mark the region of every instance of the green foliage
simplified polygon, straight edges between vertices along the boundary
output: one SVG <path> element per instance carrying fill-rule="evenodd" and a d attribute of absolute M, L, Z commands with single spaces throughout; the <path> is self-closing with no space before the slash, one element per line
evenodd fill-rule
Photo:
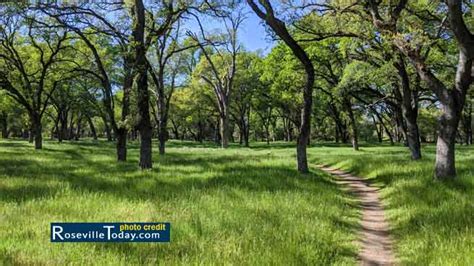
<path fill-rule="evenodd" d="M 388 83 L 395 70 L 390 61 L 385 64 L 381 67 L 376 67 L 366 62 L 354 60 L 345 66 L 341 79 L 337 87 L 337 89 L 341 91 L 355 89 L 362 89 L 373 86 L 379 88 Z"/>
<path fill-rule="evenodd" d="M 301 91 L 304 86 L 305 76 L 300 62 L 295 58 L 290 49 L 280 42 L 263 61 L 259 67 L 260 79 L 264 86 L 268 87 L 267 91 L 260 94 L 266 96 L 266 98 L 260 98 L 256 99 L 268 102 L 270 97 L 277 105 L 282 105 L 287 106 L 287 110 L 298 109 L 302 101 L 302 95 Z"/>

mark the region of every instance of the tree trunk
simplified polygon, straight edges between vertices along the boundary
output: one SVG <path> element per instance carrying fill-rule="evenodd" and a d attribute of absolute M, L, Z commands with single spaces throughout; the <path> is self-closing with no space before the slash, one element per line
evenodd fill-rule
<path fill-rule="evenodd" d="M 145 73 L 139 74 L 138 83 L 138 87 L 139 93 L 137 102 L 139 107 L 139 111 L 138 128 L 140 135 L 140 159 L 139 166 L 143 169 L 148 169 L 152 168 L 152 128 L 150 120 L 149 111 L 149 97 L 147 85 L 147 80 L 146 69 Z"/>
<path fill-rule="evenodd" d="M 104 127 L 106 135 L 107 141 L 109 141 L 109 142 L 113 140 L 112 133 L 110 127 L 110 126 L 105 115 L 101 117 L 103 118 L 102 119 L 104 123 Z"/>
<path fill-rule="evenodd" d="M 438 134 L 436 150 L 435 177 L 439 179 L 452 178 L 456 176 L 455 159 L 455 140 L 457 131 L 457 127 L 459 120 L 459 114 L 455 107 L 451 105 L 443 105 L 442 108 L 443 112 L 438 121 L 438 129 L 437 134 Z"/>
<path fill-rule="evenodd" d="M 270 133 L 269 128 L 270 126 L 268 121 L 264 124 L 265 132 L 265 137 L 267 145 L 271 144 L 270 143 Z"/>
<path fill-rule="evenodd" d="M 214 125 L 213 127 L 214 135 L 214 140 L 217 145 L 221 145 L 221 141 L 220 126 L 220 115 L 217 119 L 217 121 Z"/>
<path fill-rule="evenodd" d="M 379 125 L 377 132 L 378 142 L 381 143 L 383 142 L 383 128 L 380 126 Z M 376 126 L 377 128 L 377 125 Z"/>
<path fill-rule="evenodd" d="M 56 131 L 57 131 L 57 126 L 59 125 L 55 122 L 52 128 L 51 127 L 50 138 L 51 141 L 54 140 L 54 136 Z"/>
<path fill-rule="evenodd" d="M 71 118 L 69 122 L 69 131 L 67 135 L 67 139 L 70 140 L 72 140 L 74 137 L 74 114 L 75 113 L 71 112 Z"/>
<path fill-rule="evenodd" d="M 377 136 L 378 142 L 381 143 L 383 142 L 383 129 L 382 125 L 377 125 L 377 120 L 376 122 L 375 116 L 372 115 L 372 118 L 375 129 Z"/>
<path fill-rule="evenodd" d="M 198 141 L 201 143 L 203 143 L 204 131 L 203 126 L 203 124 L 200 119 L 198 122 Z"/>
<path fill-rule="evenodd" d="M 89 116 L 87 116 L 87 118 L 89 126 L 93 139 L 96 140 L 98 139 L 96 130 L 91 117 Z"/>
<path fill-rule="evenodd" d="M 467 91 L 472 81 L 471 73 L 473 65 L 474 51 L 471 58 L 460 50 L 454 88 L 450 89 L 446 88 L 444 84 L 431 73 L 427 69 L 423 62 L 417 61 L 415 65 L 421 77 L 430 87 L 436 94 L 439 99 L 442 113 L 438 120 L 437 143 L 435 169 L 435 179 L 450 179 L 456 177 L 455 158 L 455 141 L 458 125 L 462 115 L 463 108 L 465 103 Z M 420 58 L 413 58 L 416 60 Z"/>
<path fill-rule="evenodd" d="M 167 115 L 168 109 L 165 102 L 166 100 L 165 98 L 164 85 L 165 87 L 163 77 L 164 77 L 163 68 L 160 68 L 158 75 L 158 80 L 154 83 L 157 87 L 158 93 L 157 105 L 158 113 L 158 129 L 159 151 L 160 156 L 165 154 L 165 149 L 167 137 L 167 122 L 168 118 Z"/>
<path fill-rule="evenodd" d="M 29 143 L 34 143 L 35 134 L 34 123 L 32 120 L 29 130 L 28 135 L 29 141 L 28 139 Z"/>
<path fill-rule="evenodd" d="M 312 63 L 302 60 L 302 62 L 305 66 L 306 73 L 307 75 L 307 79 L 303 93 L 303 106 L 301 116 L 300 135 L 299 133 L 297 144 L 297 157 L 298 171 L 302 173 L 308 173 L 309 171 L 307 160 L 307 154 L 306 149 L 309 142 L 310 135 L 311 119 L 312 99 L 312 95 L 314 80 L 314 69 Z"/>
<path fill-rule="evenodd" d="M 406 141 L 409 148 L 411 152 L 411 157 L 414 161 L 422 158 L 419 131 L 417 122 L 418 112 L 418 105 L 416 97 L 416 91 L 412 91 L 410 87 L 410 80 L 407 72 L 405 67 L 405 63 L 403 59 L 402 55 L 398 55 L 398 61 L 394 64 L 398 71 L 399 75 L 401 79 L 401 86 L 402 90 L 401 93 L 396 89 L 395 89 L 398 93 L 401 101 L 402 115 L 404 119 L 406 126 Z"/>
<path fill-rule="evenodd" d="M 379 121 L 379 122 L 385 131 L 385 132 L 389 139 L 391 147 L 392 146 L 394 145 L 394 142 L 392 134 L 387 126 L 384 122 L 382 116 L 376 112 L 375 113 L 376 115 Z"/>
<path fill-rule="evenodd" d="M 395 118 L 397 134 L 396 133 L 397 141 L 397 142 L 401 143 L 403 141 L 405 146 L 407 146 L 407 128 L 406 123 L 403 118 L 403 113 L 402 108 L 398 107 L 394 109 L 395 113 Z"/>
<path fill-rule="evenodd" d="M 249 143 L 250 127 L 250 108 L 247 113 L 247 116 L 244 122 L 245 126 L 244 133 L 244 143 L 245 147 L 249 147 Z"/>
<path fill-rule="evenodd" d="M 82 131 L 82 116 L 83 115 L 79 114 L 77 124 L 76 132 L 74 140 L 75 139 L 77 142 L 80 139 Z"/>
<path fill-rule="evenodd" d="M 249 130 L 247 129 L 244 133 L 244 145 L 245 147 L 249 147 Z"/>
<path fill-rule="evenodd" d="M 465 112 L 463 116 L 462 122 L 462 126 L 464 133 L 464 141 L 466 145 L 472 145 L 472 134 L 473 136 L 472 127 L 472 103 L 469 101 L 466 102 Z"/>
<path fill-rule="evenodd" d="M 421 159 L 422 155 L 421 154 L 421 149 L 419 132 L 417 122 L 417 114 L 411 111 L 413 111 L 414 110 L 409 111 L 405 110 L 404 113 L 405 119 L 407 126 L 407 140 L 408 146 L 411 152 L 411 157 L 413 160 L 417 160 Z"/>
<path fill-rule="evenodd" d="M 171 119 L 172 129 L 173 134 L 175 139 L 179 139 L 179 127 L 173 119 Z"/>
<path fill-rule="evenodd" d="M 118 126 L 116 130 L 117 140 L 116 147 L 117 157 L 117 161 L 121 161 L 123 162 L 127 160 L 127 140 L 128 128 L 126 124 L 127 119 L 129 114 L 130 106 L 130 92 L 132 88 L 133 84 L 133 79 L 132 66 L 133 64 L 131 56 L 125 56 L 124 61 L 125 61 L 123 70 L 125 74 L 123 84 L 123 94 L 121 116 L 121 122 Z"/>
<path fill-rule="evenodd" d="M 291 35 L 288 30 L 284 22 L 275 17 L 270 3 L 266 0 L 261 0 L 260 3 L 265 7 L 266 13 L 259 8 L 255 2 L 251 0 L 247 0 L 247 2 L 257 15 L 267 23 L 272 29 L 284 42 L 292 51 L 293 53 L 303 65 L 306 73 L 306 83 L 303 92 L 303 107 L 301 113 L 300 133 L 298 137 L 297 148 L 297 170 L 302 173 L 307 173 L 309 172 L 306 149 L 310 135 L 312 103 L 312 95 L 315 76 L 314 71 L 314 67 L 310 59 L 305 51 Z"/>
<path fill-rule="evenodd" d="M 220 133 L 221 147 L 225 149 L 226 148 L 228 148 L 229 136 L 229 119 L 228 115 L 226 111 L 220 115 L 220 124 L 219 122 L 220 128 Z"/>
<path fill-rule="evenodd" d="M 359 150 L 358 135 L 358 130 L 356 122 L 355 116 L 352 109 L 352 104 L 350 100 L 346 98 L 344 101 L 345 101 L 346 108 L 348 113 L 351 125 L 352 133 L 352 143 L 353 149 L 357 151 Z"/>
<path fill-rule="evenodd" d="M 165 148 L 167 137 L 167 118 L 165 117 L 161 117 L 159 123 L 158 137 L 159 141 L 159 153 L 160 155 L 164 155 L 165 153 Z M 198 137 L 200 133 L 198 131 Z"/>
<path fill-rule="evenodd" d="M 244 131 L 242 127 L 242 125 L 240 125 L 239 130 L 239 145 L 241 145 L 245 142 L 243 140 L 244 138 Z"/>
<path fill-rule="evenodd" d="M 116 145 L 117 155 L 117 161 L 123 161 L 123 162 L 127 160 L 127 131 L 122 127 L 117 130 L 117 141 Z"/>
<path fill-rule="evenodd" d="M 459 122 L 461 118 L 466 98 L 467 91 L 471 83 L 471 73 L 473 65 L 473 59 L 460 51 L 455 83 L 455 88 L 451 89 L 445 88 L 443 84 L 438 80 L 434 80 L 431 75 L 424 73 L 426 79 L 430 78 L 440 101 L 442 113 L 438 120 L 438 132 L 435 168 L 435 178 L 440 179 L 447 179 L 456 177 L 455 158 L 455 140 Z"/>
<path fill-rule="evenodd" d="M 390 145 L 393 146 L 394 146 L 395 142 L 394 144 L 394 140 L 393 137 L 391 133 L 388 129 L 388 128 L 385 127 L 385 131 L 388 137 L 389 137 Z"/>
<path fill-rule="evenodd" d="M 147 73 L 146 51 L 144 42 L 145 24 L 145 9 L 142 0 L 135 0 L 133 8 L 132 16 L 134 20 L 133 38 L 136 43 L 135 48 L 135 62 L 136 74 L 137 94 L 138 116 L 138 120 L 137 127 L 140 133 L 140 157 L 139 166 L 143 169 L 148 169 L 152 168 L 152 129 L 149 111 L 149 102 L 150 100 L 148 88 Z"/>
<path fill-rule="evenodd" d="M 59 115 L 60 129 L 58 129 L 58 141 L 61 142 L 65 139 L 67 138 L 67 112 L 61 110 L 58 115 Z"/>
<path fill-rule="evenodd" d="M 42 149 L 42 127 L 41 120 L 40 116 L 35 114 L 33 118 L 33 125 L 34 137 L 35 149 Z"/>
<path fill-rule="evenodd" d="M 459 56 L 456 73 L 454 88 L 450 89 L 446 88 L 443 83 L 432 74 L 421 61 L 416 62 L 416 68 L 422 79 L 424 79 L 437 95 L 441 104 L 442 114 L 439 119 L 438 128 L 438 134 L 436 160 L 435 167 L 435 178 L 440 179 L 452 178 L 456 176 L 455 161 L 455 140 L 458 124 L 461 117 L 465 102 L 467 92 L 474 80 L 472 74 L 474 63 L 474 36 L 469 30 L 464 22 L 462 8 L 462 1 L 450 0 L 446 1 L 448 8 L 448 20 L 458 43 L 459 52 Z"/>
<path fill-rule="evenodd" d="M 1 116 L 2 132 L 2 138 L 7 139 L 8 137 L 8 116 L 6 112 L 4 111 L 3 110 Z"/>

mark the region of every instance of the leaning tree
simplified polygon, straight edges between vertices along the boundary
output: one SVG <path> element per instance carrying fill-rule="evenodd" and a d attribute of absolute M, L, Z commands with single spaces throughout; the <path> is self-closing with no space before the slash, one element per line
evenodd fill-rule
<path fill-rule="evenodd" d="M 300 130 L 297 143 L 297 165 L 298 171 L 305 173 L 309 172 L 307 160 L 307 154 L 306 149 L 309 141 L 312 106 L 312 96 L 314 80 L 315 80 L 314 67 L 312 62 L 303 48 L 290 33 L 285 23 L 275 16 L 275 12 L 269 0 L 259 0 L 260 6 L 254 0 L 247 0 L 247 2 L 252 9 L 283 41 L 292 51 L 294 55 L 298 58 L 303 65 L 306 73 L 306 83 L 303 90 L 303 105 L 301 113 L 301 117 Z"/>

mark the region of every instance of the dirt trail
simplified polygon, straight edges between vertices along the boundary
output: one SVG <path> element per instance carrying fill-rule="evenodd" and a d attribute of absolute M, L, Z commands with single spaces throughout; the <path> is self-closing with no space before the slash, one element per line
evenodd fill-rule
<path fill-rule="evenodd" d="M 358 197 L 362 214 L 361 226 L 359 240 L 360 250 L 358 256 L 361 265 L 397 265 L 392 248 L 392 242 L 389 233 L 389 226 L 384 216 L 384 211 L 379 198 L 378 188 L 372 187 L 368 182 L 361 178 L 336 169 L 319 165 L 320 169 L 331 174 L 336 177 L 337 183 L 348 187 L 350 191 Z"/>

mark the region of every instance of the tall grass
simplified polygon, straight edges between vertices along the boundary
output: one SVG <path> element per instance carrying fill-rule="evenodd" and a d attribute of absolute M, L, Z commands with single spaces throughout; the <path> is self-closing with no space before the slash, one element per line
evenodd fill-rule
<path fill-rule="evenodd" d="M 31 145 L 22 141 L 0 141 L 0 264 L 37 264 L 114 265 L 159 264 L 164 265 L 187 264 L 252 265 L 321 264 L 354 264 L 357 251 L 353 243 L 359 216 L 351 196 L 341 190 L 323 173 L 315 171 L 308 175 L 299 175 L 295 169 L 295 153 L 293 145 L 258 146 L 252 149 L 234 147 L 227 150 L 216 149 L 215 145 L 172 142 L 165 156 L 154 155 L 155 167 L 152 171 L 141 172 L 137 166 L 138 151 L 135 143 L 130 146 L 129 162 L 115 163 L 114 144 L 105 142 L 46 143 L 42 151 L 35 151 Z M 171 222 L 171 244 L 118 243 L 50 243 L 49 222 L 128 222 Z"/>

